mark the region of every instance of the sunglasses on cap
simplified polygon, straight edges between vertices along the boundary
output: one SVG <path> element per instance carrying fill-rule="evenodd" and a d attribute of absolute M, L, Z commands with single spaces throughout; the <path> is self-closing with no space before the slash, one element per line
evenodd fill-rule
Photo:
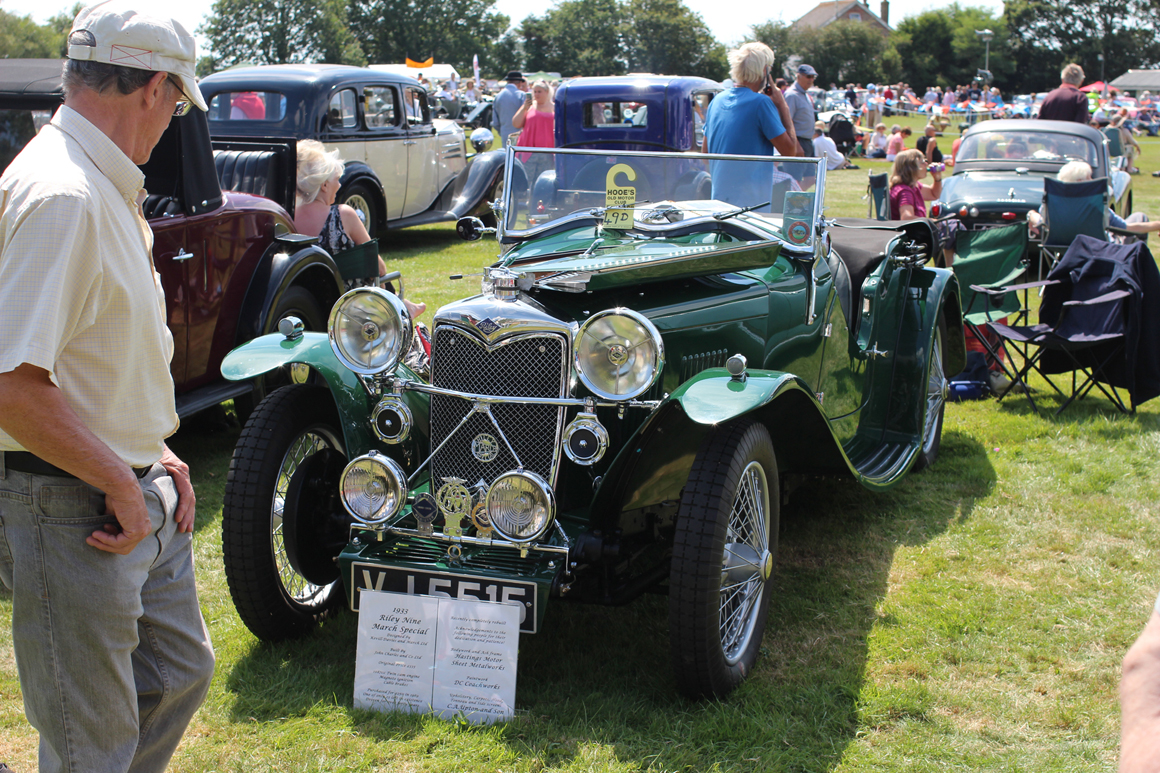
<path fill-rule="evenodd" d="M 188 114 L 191 110 L 194 103 L 185 93 L 179 81 L 171 75 L 167 73 L 167 80 L 173 84 L 184 99 L 176 101 L 173 117 L 182 117 Z"/>

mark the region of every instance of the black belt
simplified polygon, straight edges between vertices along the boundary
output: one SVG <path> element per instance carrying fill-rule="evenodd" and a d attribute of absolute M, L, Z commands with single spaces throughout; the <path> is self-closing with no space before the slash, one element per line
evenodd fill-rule
<path fill-rule="evenodd" d="M 70 473 L 43 460 L 29 452 L 10 452 L 4 452 L 4 464 L 7 469 L 37 475 L 75 477 Z M 138 479 L 144 478 L 152 467 L 131 468 Z"/>

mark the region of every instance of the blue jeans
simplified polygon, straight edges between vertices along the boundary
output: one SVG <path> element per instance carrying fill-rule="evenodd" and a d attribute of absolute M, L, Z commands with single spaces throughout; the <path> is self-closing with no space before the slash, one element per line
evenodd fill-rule
<path fill-rule="evenodd" d="M 6 469 L 0 452 L 0 578 L 13 592 L 12 633 L 27 720 L 40 734 L 39 771 L 164 771 L 192 716 L 205 698 L 213 672 L 214 656 L 197 600 L 192 559 L 192 534 L 178 532 L 174 518 L 177 501 L 175 485 L 162 466 L 156 464 L 140 482 L 154 530 L 127 556 L 100 551 L 86 544 L 85 537 L 114 518 L 105 514 L 104 494 L 76 478 L 34 475 Z"/>

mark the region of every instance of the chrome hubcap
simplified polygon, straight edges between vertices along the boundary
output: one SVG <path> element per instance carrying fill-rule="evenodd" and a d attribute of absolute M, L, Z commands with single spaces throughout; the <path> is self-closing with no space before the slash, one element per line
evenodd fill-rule
<path fill-rule="evenodd" d="M 769 493 L 765 471 L 757 461 L 748 464 L 742 474 L 731 510 L 722 564 L 719 614 L 721 639 L 726 662 L 730 665 L 737 663 L 749 645 L 758 617 L 762 595 L 773 572 L 774 558 L 769 549 Z"/>
<path fill-rule="evenodd" d="M 277 477 L 271 510 L 271 543 L 277 571 L 282 585 L 288 596 L 299 604 L 310 605 L 321 601 L 321 595 L 327 586 L 318 586 L 309 582 L 294 569 L 287 554 L 283 529 L 283 518 L 289 484 L 300 465 L 313 454 L 328 448 L 337 448 L 337 443 L 315 431 L 306 431 L 297 437 L 286 452 Z"/>

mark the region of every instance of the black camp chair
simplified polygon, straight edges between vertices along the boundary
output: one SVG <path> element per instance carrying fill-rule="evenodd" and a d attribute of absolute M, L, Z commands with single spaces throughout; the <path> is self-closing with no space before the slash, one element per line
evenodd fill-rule
<path fill-rule="evenodd" d="M 1021 368 L 1007 374 L 1024 386 L 1027 398 L 1038 413 L 1038 407 L 1027 385 L 1027 377 L 1034 369 L 1065 399 L 1056 414 L 1097 387 L 1120 410 L 1128 412 L 1160 393 L 1160 367 L 1156 355 L 1160 341 L 1160 309 L 1153 309 L 1160 294 L 1160 274 L 1145 243 L 1120 245 L 1080 235 L 1052 270 L 1047 280 L 993 290 L 975 286 L 976 291 L 993 294 L 1043 286 L 1038 325 L 1010 326 L 991 321 L 988 326 L 998 334 L 1005 349 L 1008 342 L 1026 346 L 1030 352 Z M 1071 394 L 1065 393 L 1050 376 L 1072 373 Z M 1128 390 L 1130 409 L 1120 397 L 1117 388 Z"/>

